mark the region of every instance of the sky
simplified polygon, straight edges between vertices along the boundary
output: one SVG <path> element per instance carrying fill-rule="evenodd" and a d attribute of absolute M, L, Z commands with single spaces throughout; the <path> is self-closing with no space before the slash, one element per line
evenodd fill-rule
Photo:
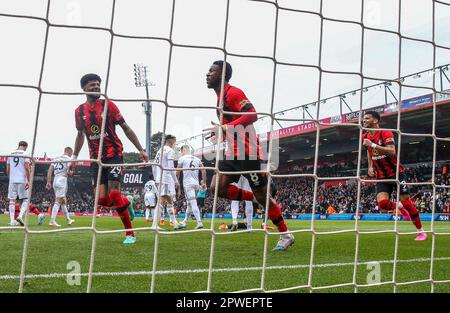
<path fill-rule="evenodd" d="M 67 93 L 81 92 L 78 80 L 86 73 L 96 72 L 103 78 L 102 89 L 111 99 L 134 100 L 145 99 L 145 90 L 134 85 L 133 63 L 142 63 L 149 67 L 150 97 L 153 101 L 152 132 L 163 131 L 167 103 L 172 106 L 183 106 L 187 108 L 168 108 L 166 130 L 180 140 L 201 134 L 217 118 L 214 109 L 217 99 L 214 92 L 206 87 L 206 74 L 213 61 L 225 58 L 221 49 L 240 56 L 226 56 L 233 67 L 233 76 L 230 83 L 242 89 L 260 114 L 275 112 L 345 93 L 351 90 L 432 68 L 434 52 L 436 66 L 450 63 L 450 50 L 435 48 L 430 44 L 406 39 L 401 40 L 401 54 L 398 35 L 385 32 L 365 30 L 362 44 L 362 28 L 356 24 L 324 20 L 322 34 L 321 69 L 330 71 L 359 72 L 362 64 L 362 75 L 378 79 L 361 79 L 360 75 L 322 73 L 319 96 L 319 70 L 313 66 L 319 66 L 320 34 L 319 0 L 278 0 L 278 6 L 305 11 L 301 13 L 281 9 L 277 12 L 275 5 L 265 2 L 242 0 L 230 0 L 228 23 L 226 23 L 227 0 L 175 0 L 171 39 L 172 0 L 116 0 L 112 29 L 116 35 L 152 37 L 147 39 L 112 37 L 110 31 L 51 26 L 45 45 L 46 22 L 40 20 L 1 16 L 5 14 L 23 15 L 46 18 L 47 0 L 0 0 L 0 89 L 3 118 L 0 124 L 0 155 L 10 154 L 20 140 L 29 141 L 31 150 L 37 120 L 35 156 L 61 156 L 64 146 L 73 146 L 76 134 L 74 112 L 77 106 L 85 101 L 85 95 L 42 94 L 38 113 L 39 89 L 10 87 L 4 85 L 32 85 L 46 92 Z M 432 41 L 432 0 L 403 0 L 399 13 L 398 0 L 323 0 L 323 17 L 359 22 L 361 18 L 361 6 L 364 1 L 363 21 L 365 26 L 397 32 L 400 13 L 400 30 L 403 36 Z M 49 19 L 50 24 L 111 28 L 113 0 L 50 0 Z M 145 116 L 140 101 L 114 101 L 145 147 Z M 435 44 L 450 47 L 450 6 L 435 3 Z M 384 91 L 378 87 L 363 93 L 362 108 L 384 104 Z M 339 115 L 339 106 L 336 100 L 320 105 L 319 118 Z M 433 87 L 433 75 L 424 75 L 418 79 L 410 79 L 404 82 L 419 87 Z M 421 88 L 402 88 L 402 99 L 431 92 Z M 353 111 L 360 108 L 359 93 L 346 98 Z M 270 120 L 266 118 L 255 125 L 260 133 L 270 130 Z M 137 151 L 118 127 L 126 152 Z M 296 110 L 282 117 L 302 119 L 302 111 Z M 279 121 L 283 127 L 298 124 L 302 121 Z M 79 157 L 88 159 L 88 150 L 86 142 Z M 295 63 L 303 66 L 274 64 L 273 59 L 282 63 Z M 41 80 L 41 65 L 45 46 L 46 50 Z M 316 107 L 308 110 L 314 117 L 317 113 Z M 170 46 L 170 42 L 191 47 Z M 106 83 L 110 56 L 109 79 Z M 400 91 L 393 85 L 394 94 Z"/>

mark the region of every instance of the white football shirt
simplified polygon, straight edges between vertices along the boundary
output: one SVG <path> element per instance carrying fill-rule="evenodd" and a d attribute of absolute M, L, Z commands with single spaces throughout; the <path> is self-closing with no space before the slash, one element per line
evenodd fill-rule
<path fill-rule="evenodd" d="M 150 180 L 144 185 L 145 194 L 157 194 L 157 192 L 156 185 L 154 180 Z"/>
<path fill-rule="evenodd" d="M 183 173 L 183 184 L 184 186 L 193 185 L 199 185 L 199 170 L 193 168 L 197 168 L 200 167 L 202 163 L 200 159 L 194 156 L 190 155 L 185 155 L 179 158 L 177 168 L 190 169 L 192 170 L 184 170 Z"/>
<path fill-rule="evenodd" d="M 27 179 L 25 167 L 29 165 L 30 161 L 30 159 L 24 157 L 29 155 L 24 151 L 22 150 L 16 150 L 11 153 L 11 155 L 15 155 L 13 157 L 9 157 L 7 162 L 9 163 L 10 167 L 9 179 L 10 183 L 27 183 Z"/>
<path fill-rule="evenodd" d="M 155 166 L 152 167 L 153 173 L 153 177 L 155 178 L 155 182 L 159 184 L 162 174 L 162 184 L 170 184 L 175 183 L 174 175 L 175 177 L 175 171 L 169 171 L 165 169 L 174 168 L 173 166 L 169 165 L 170 160 L 172 164 L 175 158 L 175 153 L 173 149 L 168 146 L 164 146 L 162 150 L 160 149 L 155 156 L 154 163 L 160 164 L 163 167 Z M 160 163 L 162 158 L 162 164 Z"/>
<path fill-rule="evenodd" d="M 61 161 L 68 161 L 72 159 L 70 157 L 66 155 L 62 155 L 62 156 L 55 158 L 53 163 L 52 164 L 54 167 L 54 172 L 55 178 L 60 176 L 64 176 L 67 177 L 68 175 L 69 167 L 70 163 L 64 162 Z"/>

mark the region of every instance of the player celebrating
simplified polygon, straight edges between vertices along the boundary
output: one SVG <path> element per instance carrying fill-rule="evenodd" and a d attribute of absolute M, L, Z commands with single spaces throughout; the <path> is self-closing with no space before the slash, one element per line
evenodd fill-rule
<path fill-rule="evenodd" d="M 79 153 L 84 143 L 84 135 L 87 139 L 91 159 L 97 159 L 99 153 L 102 123 L 105 122 L 105 132 L 103 138 L 103 145 L 102 149 L 101 162 L 105 164 L 118 164 L 123 163 L 123 145 L 116 132 L 115 126 L 119 124 L 127 137 L 139 151 L 141 159 L 147 163 L 149 157 L 142 147 L 136 135 L 126 122 L 116 105 L 111 101 L 101 100 L 99 95 L 100 91 L 101 78 L 95 74 L 86 74 L 81 79 L 80 84 L 84 92 L 90 92 L 86 95 L 87 101 L 79 106 L 75 112 L 75 118 L 77 131 L 73 159 L 77 159 Z M 122 170 L 121 166 L 113 166 L 100 168 L 99 196 L 98 205 L 113 208 L 117 211 L 126 230 L 126 237 L 123 244 L 132 244 L 136 242 L 135 232 L 129 230 L 132 226 L 128 209 L 130 202 L 126 197 L 123 197 L 120 191 L 120 185 Z M 94 194 L 97 183 L 97 175 L 99 168 L 97 162 L 91 162 L 91 171 L 93 178 L 92 182 L 94 189 Z M 106 120 L 103 122 L 102 113 L 107 106 L 107 113 Z M 71 163 L 71 168 L 73 167 L 75 163 Z"/>
<path fill-rule="evenodd" d="M 197 224 L 195 229 L 199 229 L 203 228 L 200 211 L 197 203 L 196 196 L 197 192 L 200 188 L 200 184 L 202 187 L 202 189 L 206 188 L 206 170 L 202 169 L 202 179 L 199 184 L 199 170 L 195 168 L 203 167 L 203 164 L 200 159 L 190 154 L 190 147 L 187 145 L 183 145 L 181 148 L 181 152 L 182 156 L 178 160 L 177 168 L 183 168 L 183 184 L 187 206 L 185 218 L 182 223 L 186 225 L 192 212 L 194 214 Z M 181 171 L 177 171 L 177 177 L 179 177 Z"/>
<path fill-rule="evenodd" d="M 393 133 L 390 131 L 377 130 L 381 119 L 379 113 L 375 111 L 366 111 L 363 118 L 363 123 L 364 127 L 372 129 L 362 135 L 363 145 L 367 147 L 368 167 L 368 175 L 377 179 L 396 179 L 397 158 Z M 411 219 L 418 231 L 417 236 L 415 240 L 421 241 L 427 239 L 427 234 L 423 232 L 422 226 L 418 211 L 410 199 L 407 186 L 405 185 L 400 185 L 400 200 L 398 207 L 405 219 L 409 221 Z M 396 210 L 396 202 L 390 202 L 392 192 L 398 188 L 396 182 L 378 182 L 376 186 L 377 199 L 378 207 L 383 210 Z M 404 183 L 406 179 L 403 166 L 399 164 L 399 180 Z"/>
<path fill-rule="evenodd" d="M 69 163 L 66 161 L 70 161 L 73 154 L 73 151 L 71 147 L 65 147 L 63 155 L 54 159 L 54 163 L 50 165 L 47 175 L 47 180 L 46 189 L 49 190 L 52 188 L 51 179 L 54 172 L 53 188 L 55 195 L 55 202 L 52 209 L 50 221 L 49 226 L 60 227 L 60 225 L 56 221 L 56 217 L 60 208 L 64 214 L 66 218 L 68 226 L 70 225 L 75 221 L 69 217 L 69 213 L 66 206 L 66 196 L 68 185 L 68 176 L 73 174 L 69 169 Z"/>
<path fill-rule="evenodd" d="M 231 231 L 236 231 L 238 228 L 238 222 L 237 218 L 239 210 L 240 205 L 240 201 L 236 200 L 232 200 L 231 203 L 232 222 L 232 226 Z M 243 203 L 245 203 L 246 229 L 250 230 L 252 229 L 253 211 L 253 202 L 247 200 Z M 252 192 L 248 181 L 244 176 L 241 176 L 237 184 L 237 187 L 243 190 Z"/>
<path fill-rule="evenodd" d="M 10 225 L 15 226 L 19 225 L 24 226 L 23 218 L 23 214 L 25 214 L 28 209 L 28 201 L 27 190 L 29 186 L 30 178 L 30 160 L 27 156 L 26 152 L 28 145 L 26 141 L 20 141 L 16 150 L 10 154 L 14 156 L 7 159 L 6 169 L 6 173 L 9 177 L 8 197 L 9 201 Z M 15 220 L 15 206 L 16 202 L 20 207 L 20 212 L 17 218 Z"/>
<path fill-rule="evenodd" d="M 228 83 L 232 75 L 232 68 L 229 63 L 222 61 L 215 61 L 206 76 L 207 87 L 215 91 L 218 98 L 218 107 L 220 103 L 220 93 L 223 86 L 223 121 L 221 125 L 213 123 L 216 127 L 212 129 L 208 129 L 213 137 L 218 138 L 217 130 L 220 126 L 228 145 L 225 160 L 219 160 L 219 170 L 230 172 L 261 170 L 261 148 L 253 124 L 258 119 L 255 109 L 242 90 Z M 234 184 L 238 181 L 241 175 L 220 174 L 218 187 L 218 195 L 229 200 L 244 200 L 253 201 L 256 197 L 256 201 L 262 204 L 266 204 L 267 186 L 268 181 L 266 173 L 243 174 L 248 180 L 253 192 L 242 190 Z M 274 199 L 270 196 L 268 216 L 277 227 L 279 232 L 286 232 L 288 229 L 279 206 Z M 294 242 L 294 236 L 288 233 L 281 235 L 276 246 L 273 251 L 287 250 Z M 221 85 L 222 81 L 222 72 L 225 66 L 225 79 L 224 86 Z M 228 114 L 225 112 L 248 113 L 255 114 Z M 213 193 L 215 186 L 215 178 L 211 187 Z M 216 111 L 220 119 L 220 110 Z"/>

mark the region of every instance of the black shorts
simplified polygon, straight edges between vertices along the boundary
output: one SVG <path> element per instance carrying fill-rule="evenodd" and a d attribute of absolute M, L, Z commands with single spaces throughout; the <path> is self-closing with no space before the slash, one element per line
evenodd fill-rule
<path fill-rule="evenodd" d="M 260 171 L 262 162 L 258 160 L 220 160 L 218 165 L 219 171 L 234 172 L 248 171 L 255 170 Z M 242 174 L 248 180 L 251 187 L 256 188 L 266 186 L 268 181 L 266 173 L 252 173 L 248 174 Z M 231 175 L 225 174 L 233 177 L 233 182 L 238 183 L 241 174 Z"/>
<path fill-rule="evenodd" d="M 106 184 L 110 181 L 116 181 L 121 182 L 122 174 L 122 167 L 118 166 L 112 167 L 102 167 L 100 178 L 100 185 Z M 92 184 L 95 188 L 96 186 L 98 171 L 98 163 L 92 162 L 90 168 L 92 179 Z M 106 164 L 119 164 L 123 163 L 123 158 L 118 156 L 115 157 L 102 159 L 102 162 Z"/>
<path fill-rule="evenodd" d="M 376 192 L 377 194 L 381 192 L 386 192 L 388 193 L 390 198 L 393 191 L 397 191 L 397 184 L 394 182 L 380 182 L 376 184 Z M 400 185 L 400 195 L 408 195 L 409 193 L 409 189 L 407 185 Z M 400 182 L 406 182 L 406 178 L 405 174 L 401 173 L 399 173 L 399 178 Z M 391 177 L 390 179 L 395 179 L 395 177 Z"/>
<path fill-rule="evenodd" d="M 205 199 L 206 198 L 200 197 L 198 198 L 197 199 L 197 203 L 199 207 L 204 207 Z"/>

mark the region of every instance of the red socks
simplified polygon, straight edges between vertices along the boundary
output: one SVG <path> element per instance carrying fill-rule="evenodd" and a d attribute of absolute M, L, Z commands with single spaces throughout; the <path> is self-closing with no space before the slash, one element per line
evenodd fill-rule
<path fill-rule="evenodd" d="M 226 198 L 230 200 L 253 201 L 254 197 L 253 192 L 244 190 L 234 185 L 227 185 L 226 194 Z M 277 226 L 279 232 L 284 232 L 288 230 L 286 224 L 282 215 L 282 212 L 278 204 L 275 203 L 270 205 L 270 209 L 268 211 L 268 216 L 271 221 Z"/>
<path fill-rule="evenodd" d="M 421 221 L 419 215 L 417 208 L 414 205 L 411 200 L 405 200 L 401 201 L 403 208 L 407 210 L 410 216 L 413 223 L 417 229 L 421 229 L 422 227 Z M 382 200 L 377 203 L 379 207 L 384 210 L 389 210 L 391 209 L 395 211 L 396 207 L 397 207 L 396 202 L 390 202 L 387 198 Z"/>
<path fill-rule="evenodd" d="M 279 232 L 284 232 L 288 230 L 285 222 L 280 208 L 277 203 L 273 203 L 268 211 L 268 216 L 271 221 L 277 226 Z"/>
<path fill-rule="evenodd" d="M 405 200 L 400 202 L 402 203 L 404 208 L 409 212 L 413 223 L 417 229 L 421 229 L 422 227 L 421 221 L 419 215 L 417 208 L 415 207 L 411 200 Z"/>
<path fill-rule="evenodd" d="M 103 197 L 98 200 L 98 204 L 104 206 L 108 207 L 113 206 L 116 208 L 117 212 L 120 217 L 125 229 L 133 229 L 127 207 L 130 203 L 126 197 L 122 197 L 120 191 L 116 190 L 112 190 L 109 195 Z M 135 233 L 132 231 L 126 231 L 126 236 L 135 236 Z"/>
<path fill-rule="evenodd" d="M 226 191 L 226 198 L 230 200 L 249 201 L 253 201 L 254 197 L 253 192 L 244 190 L 234 185 L 228 185 Z"/>

